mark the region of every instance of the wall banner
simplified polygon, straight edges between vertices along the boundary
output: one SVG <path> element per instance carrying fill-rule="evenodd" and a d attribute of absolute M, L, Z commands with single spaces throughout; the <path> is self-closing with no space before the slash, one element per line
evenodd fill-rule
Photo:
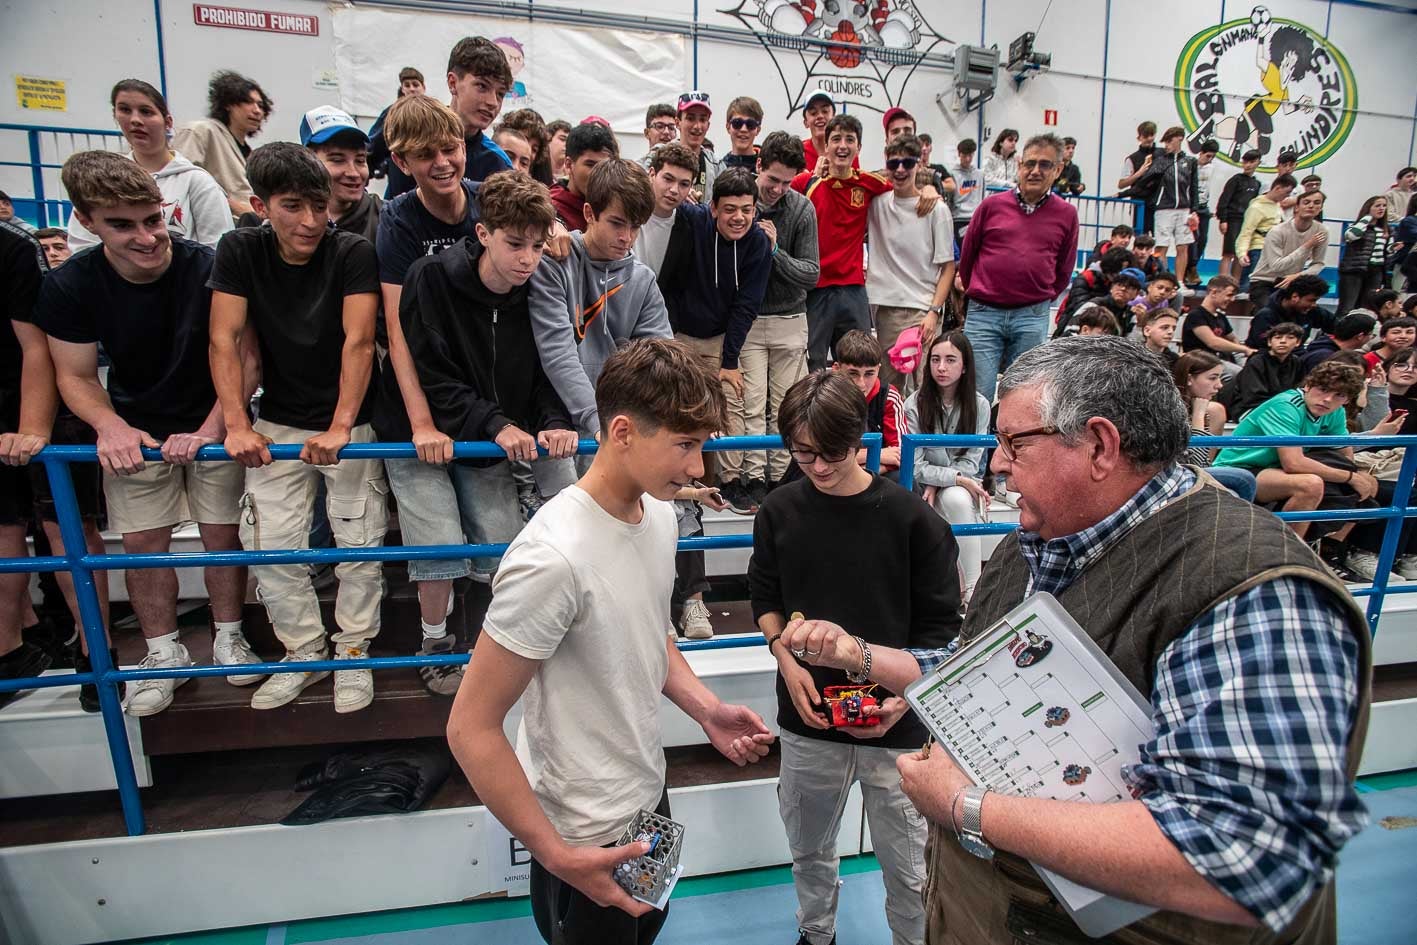
<path fill-rule="evenodd" d="M 810 95 L 824 90 L 840 104 L 882 112 L 900 103 L 906 86 L 923 56 L 942 43 L 952 47 L 955 43 L 933 30 L 913 0 L 875 0 L 869 3 L 808 0 L 740 0 L 735 8 L 719 10 L 753 32 L 771 57 L 781 78 L 789 105 L 788 117 L 801 109 Z M 831 46 L 803 43 L 803 38 L 832 41 Z"/>
<path fill-rule="evenodd" d="M 1175 71 L 1176 103 L 1191 152 L 1198 152 L 1203 142 L 1211 137 L 1220 144 L 1219 158 L 1237 166 L 1243 153 L 1254 148 L 1262 152 L 1261 170 L 1272 170 L 1279 152 L 1291 149 L 1299 154 L 1299 167 L 1313 166 L 1333 157 L 1353 128 L 1359 94 L 1353 73 L 1344 55 L 1320 33 L 1297 21 L 1275 18 L 1265 6 L 1255 6 L 1247 18 L 1225 22 L 1196 34 L 1185 44 Z"/>

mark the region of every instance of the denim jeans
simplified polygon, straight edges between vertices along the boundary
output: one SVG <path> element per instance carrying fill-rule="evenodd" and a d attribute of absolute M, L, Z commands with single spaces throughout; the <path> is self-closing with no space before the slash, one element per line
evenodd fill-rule
<path fill-rule="evenodd" d="M 1248 255 L 1249 265 L 1241 268 L 1241 274 L 1238 287 L 1239 291 L 1248 291 L 1252 274 L 1256 268 L 1263 249 L 1250 249 Z"/>
<path fill-rule="evenodd" d="M 1243 500 L 1253 503 L 1257 490 L 1257 482 L 1255 474 L 1247 469 L 1236 467 L 1211 466 L 1205 468 L 1205 472 L 1221 485 Z"/>
<path fill-rule="evenodd" d="M 868 296 L 864 285 L 834 285 L 811 289 L 807 294 L 808 346 L 808 369 L 814 372 L 828 367 L 828 352 L 849 331 L 859 329 L 869 333 L 872 329 Z"/>
<path fill-rule="evenodd" d="M 1047 301 L 1012 309 L 996 308 L 971 298 L 964 331 L 974 349 L 977 390 L 993 404 L 997 378 L 1018 356 L 1043 343 L 1046 338 L 1051 301 Z"/>
<path fill-rule="evenodd" d="M 409 546 L 509 543 L 520 532 L 523 521 L 511 465 L 504 460 L 484 469 L 456 462 L 441 467 L 413 459 L 396 459 L 385 463 L 390 485 L 398 502 L 399 522 L 403 543 Z M 488 558 L 408 561 L 410 581 L 451 580 L 469 575 L 474 569 L 485 577 L 496 571 L 498 558 Z M 558 480 L 569 474 L 570 461 L 541 458 L 530 465 L 543 495 L 550 495 L 548 480 Z"/>

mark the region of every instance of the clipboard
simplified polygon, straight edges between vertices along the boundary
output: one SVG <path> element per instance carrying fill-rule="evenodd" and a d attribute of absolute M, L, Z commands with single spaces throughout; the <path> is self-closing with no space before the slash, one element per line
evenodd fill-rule
<path fill-rule="evenodd" d="M 1035 593 L 927 675 L 908 686 L 903 696 L 931 731 L 939 747 L 945 749 L 973 781 L 1001 794 L 1101 804 L 1133 799 L 1120 771 L 1139 760 L 1139 746 L 1152 738 L 1151 706 L 1050 593 Z M 1099 938 L 1158 910 L 1101 893 L 1048 870 L 1034 867 L 1085 935 Z"/>

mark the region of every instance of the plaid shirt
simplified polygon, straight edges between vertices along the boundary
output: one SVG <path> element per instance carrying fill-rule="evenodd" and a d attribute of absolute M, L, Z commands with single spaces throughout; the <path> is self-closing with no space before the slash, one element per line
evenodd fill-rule
<path fill-rule="evenodd" d="M 1367 823 L 1367 811 L 1345 776 L 1346 744 L 1358 712 L 1358 651 L 1342 611 L 1321 589 L 1306 581 L 1280 577 L 1234 597 L 1202 616 L 1158 656 L 1152 699 L 1154 737 L 1140 748 L 1140 761 L 1123 772 L 1164 833 L 1197 871 L 1276 933 L 1287 926 L 1314 892 L 1331 879 L 1339 849 Z M 1113 514 L 1083 532 L 1050 540 L 1021 531 L 1018 544 L 1032 575 L 1033 590 L 1060 594 L 1107 548 L 1138 523 L 1195 485 L 1195 473 L 1178 465 L 1162 471 Z M 911 651 L 925 674 L 955 651 L 951 648 Z"/>
<path fill-rule="evenodd" d="M 1025 215 L 1031 215 L 1048 200 L 1055 196 L 1051 191 L 1047 192 L 1040 200 L 1030 205 L 1024 198 L 1018 189 L 1014 187 L 1013 192 L 1020 207 Z"/>

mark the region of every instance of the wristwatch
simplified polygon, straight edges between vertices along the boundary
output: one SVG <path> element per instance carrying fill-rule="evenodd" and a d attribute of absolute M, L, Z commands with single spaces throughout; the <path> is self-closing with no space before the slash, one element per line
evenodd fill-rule
<path fill-rule="evenodd" d="M 943 305 L 931 305 L 927 310 L 927 312 L 938 314 L 942 314 L 943 310 Z"/>
<path fill-rule="evenodd" d="M 973 785 L 967 788 L 963 796 L 960 829 L 957 835 L 960 843 L 964 850 L 973 855 L 982 859 L 989 860 L 993 858 L 995 851 L 985 840 L 982 834 L 982 803 L 984 796 L 991 790 L 986 786 Z"/>

